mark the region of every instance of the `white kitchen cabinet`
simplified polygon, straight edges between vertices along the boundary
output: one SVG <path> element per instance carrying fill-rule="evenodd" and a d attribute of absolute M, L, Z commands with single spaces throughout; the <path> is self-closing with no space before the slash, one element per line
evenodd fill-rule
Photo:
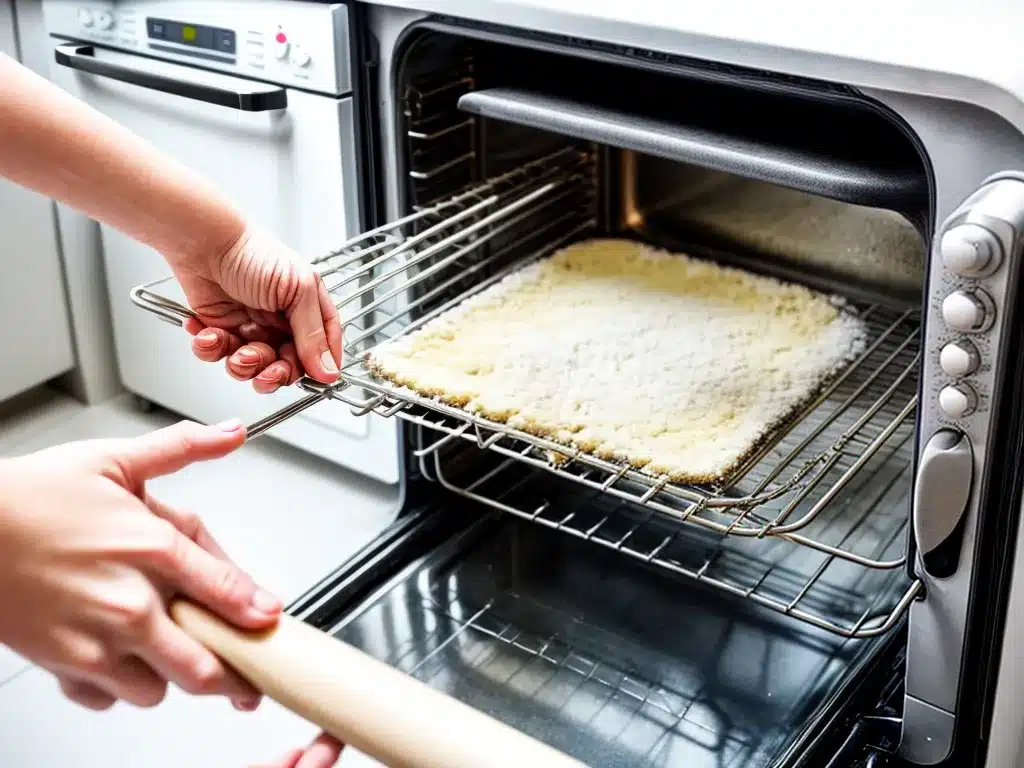
<path fill-rule="evenodd" d="M 49 200 L 0 178 L 0 402 L 73 369 L 75 363 L 55 221 L 54 205 Z M 13 1 L 0 0 L 0 52 L 16 59 L 20 58 Z"/>

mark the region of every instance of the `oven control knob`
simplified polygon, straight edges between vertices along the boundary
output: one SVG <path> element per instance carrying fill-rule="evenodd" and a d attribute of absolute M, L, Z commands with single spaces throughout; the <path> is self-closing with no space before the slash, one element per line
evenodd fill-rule
<path fill-rule="evenodd" d="M 88 8 L 80 8 L 77 13 L 78 22 L 82 28 L 89 28 L 93 26 L 94 21 L 92 13 Z"/>
<path fill-rule="evenodd" d="M 1003 249 L 999 238 L 989 230 L 976 224 L 962 224 L 947 231 L 941 239 L 939 249 L 944 265 L 955 274 L 967 277 L 975 277 L 991 273 L 999 267 L 1003 257 Z"/>
<path fill-rule="evenodd" d="M 943 320 L 948 327 L 954 330 L 965 332 L 970 332 L 986 330 L 994 319 L 994 305 L 991 299 L 982 291 L 966 291 L 958 290 L 948 295 L 943 301 L 941 309 Z"/>
<path fill-rule="evenodd" d="M 969 415 L 976 410 L 978 402 L 977 393 L 968 385 L 962 383 L 944 387 L 939 394 L 939 405 L 943 412 L 952 419 L 958 419 Z"/>
<path fill-rule="evenodd" d="M 305 49 L 297 45 L 292 47 L 290 58 L 290 61 L 294 66 L 302 68 L 309 66 L 311 62 L 311 56 Z"/>
<path fill-rule="evenodd" d="M 106 11 L 100 11 L 96 16 L 96 23 L 99 29 L 106 31 L 112 30 L 115 25 L 115 19 L 113 13 Z"/>
<path fill-rule="evenodd" d="M 945 373 L 951 377 L 959 379 L 973 374 L 980 367 L 980 358 L 977 348 L 968 341 L 963 340 L 947 344 L 940 350 L 940 366 Z"/>

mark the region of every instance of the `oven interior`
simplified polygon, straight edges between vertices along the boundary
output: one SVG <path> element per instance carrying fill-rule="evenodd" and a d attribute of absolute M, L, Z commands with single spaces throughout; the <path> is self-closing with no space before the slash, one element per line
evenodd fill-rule
<path fill-rule="evenodd" d="M 404 421 L 409 505 L 440 505 L 441 544 L 388 549 L 392 576 L 360 591 L 354 587 L 309 601 L 308 620 L 429 683 L 593 765 L 760 766 L 802 764 L 828 724 L 842 723 L 861 690 L 868 712 L 895 689 L 864 683 L 901 645 L 902 613 L 919 592 L 906 567 L 917 389 L 919 316 L 928 230 L 927 169 L 910 137 L 891 120 L 840 91 L 818 94 L 664 74 L 647 58 L 633 68 L 424 28 L 408 38 L 395 79 L 400 125 L 399 167 L 406 218 L 329 257 L 324 267 L 342 293 L 348 361 L 398 333 L 407 332 L 523 263 L 579 239 L 596 236 L 628 237 L 840 292 L 867 318 L 873 336 L 867 352 L 725 484 L 683 489 L 566 452 L 526 437 L 389 390 L 350 365 L 345 376 L 361 394 L 348 404 Z M 757 151 L 772 162 L 728 171 L 671 157 L 659 145 L 644 153 L 637 133 L 617 147 L 567 129 L 538 129 L 528 116 L 505 121 L 486 116 L 486 94 L 541 94 L 544 105 L 583 104 L 593 113 L 641 115 L 647 121 L 678 120 L 690 136 Z M 782 186 L 761 178 L 773 173 L 788 180 Z"/>

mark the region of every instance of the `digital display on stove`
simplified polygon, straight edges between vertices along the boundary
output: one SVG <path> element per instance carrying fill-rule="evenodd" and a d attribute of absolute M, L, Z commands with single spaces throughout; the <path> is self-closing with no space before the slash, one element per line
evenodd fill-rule
<path fill-rule="evenodd" d="M 231 30 L 150 17 L 147 21 L 147 33 L 148 39 L 180 44 L 230 55 L 236 55 L 236 41 L 235 32 Z"/>

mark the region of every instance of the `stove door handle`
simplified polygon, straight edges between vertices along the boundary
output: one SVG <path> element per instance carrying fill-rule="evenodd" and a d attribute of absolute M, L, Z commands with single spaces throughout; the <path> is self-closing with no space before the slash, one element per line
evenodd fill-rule
<path fill-rule="evenodd" d="M 287 93 L 284 88 L 253 83 L 254 90 L 246 90 L 226 88 L 177 77 L 172 77 L 107 61 L 96 57 L 94 46 L 84 44 L 60 44 L 55 49 L 55 60 L 59 65 L 83 72 L 204 103 L 222 106 L 247 112 L 262 112 L 287 108 Z"/>

